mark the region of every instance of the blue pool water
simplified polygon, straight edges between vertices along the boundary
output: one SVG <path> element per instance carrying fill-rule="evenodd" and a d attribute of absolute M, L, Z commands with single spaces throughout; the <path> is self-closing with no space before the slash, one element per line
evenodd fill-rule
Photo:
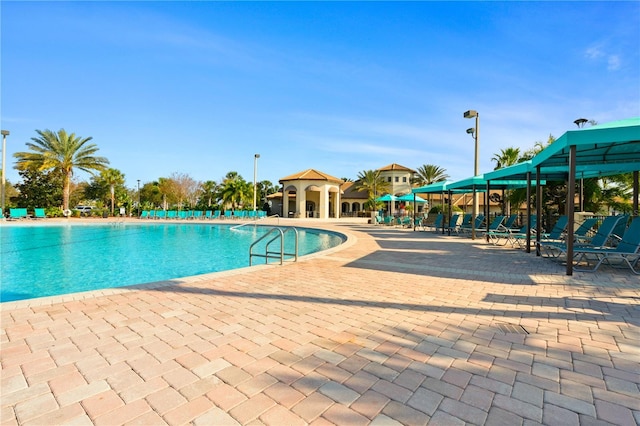
<path fill-rule="evenodd" d="M 249 249 L 251 244 L 272 228 L 259 226 L 245 226 L 233 231 L 229 225 L 193 224 L 153 224 L 22 226 L 5 226 L 0 229 L 1 240 L 0 255 L 1 275 L 0 298 L 2 302 L 152 282 L 233 269 L 249 266 Z M 331 248 L 343 242 L 343 236 L 335 233 L 302 228 L 297 228 L 299 235 L 299 256 Z M 289 232 L 285 239 L 285 251 L 289 253 L 295 251 L 293 233 Z M 264 264 L 264 258 L 254 258 L 253 264 Z M 271 247 L 279 250 L 280 244 Z"/>

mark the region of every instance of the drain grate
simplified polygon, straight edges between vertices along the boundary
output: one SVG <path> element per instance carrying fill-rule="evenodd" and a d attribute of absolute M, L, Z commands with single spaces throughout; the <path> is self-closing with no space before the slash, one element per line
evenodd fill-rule
<path fill-rule="evenodd" d="M 506 334 L 512 333 L 519 334 L 529 334 L 525 328 L 519 325 L 515 325 L 507 323 L 499 323 L 497 325 L 500 330 L 501 331 Z"/>

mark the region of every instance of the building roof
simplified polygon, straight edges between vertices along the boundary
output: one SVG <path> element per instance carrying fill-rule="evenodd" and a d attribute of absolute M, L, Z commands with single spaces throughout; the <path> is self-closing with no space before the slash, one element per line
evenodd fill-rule
<path fill-rule="evenodd" d="M 397 163 L 393 163 L 378 169 L 380 171 L 404 171 L 408 172 L 415 173 L 415 170 L 406 167 L 398 164 Z"/>
<path fill-rule="evenodd" d="M 360 190 L 356 189 L 358 181 L 354 182 L 346 182 L 342 184 L 340 188 L 342 192 L 341 198 L 346 199 L 368 199 L 368 192 L 364 190 Z"/>
<path fill-rule="evenodd" d="M 286 181 L 302 180 L 306 180 L 327 181 L 342 184 L 343 180 L 332 176 L 314 169 L 308 169 L 301 172 L 293 174 L 289 176 L 280 179 L 278 183 L 282 183 Z"/>

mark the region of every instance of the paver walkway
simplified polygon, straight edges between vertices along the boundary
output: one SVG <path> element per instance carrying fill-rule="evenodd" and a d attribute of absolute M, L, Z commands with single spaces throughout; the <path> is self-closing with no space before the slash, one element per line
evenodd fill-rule
<path fill-rule="evenodd" d="M 477 240 L 361 224 L 321 223 L 351 236 L 344 248 L 283 266 L 264 266 L 179 280 L 172 284 L 2 304 L 1 345 L 1 425 L 43 425 L 74 424 L 317 425 L 418 425 L 427 424 L 549 425 L 596 424 L 634 425 L 640 422 L 640 279 L 629 272 L 602 267 L 598 273 L 578 273 L 568 278 L 562 265 L 513 249 L 497 248 Z"/>

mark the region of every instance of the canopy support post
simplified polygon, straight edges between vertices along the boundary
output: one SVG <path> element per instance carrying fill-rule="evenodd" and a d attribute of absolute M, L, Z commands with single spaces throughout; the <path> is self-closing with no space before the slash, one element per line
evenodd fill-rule
<path fill-rule="evenodd" d="M 569 152 L 569 165 L 566 202 L 567 204 L 566 209 L 568 218 L 567 233 L 566 269 L 566 275 L 570 276 L 573 275 L 574 239 L 574 222 L 575 200 L 575 192 L 576 156 L 577 150 L 576 145 L 571 145 Z"/>

